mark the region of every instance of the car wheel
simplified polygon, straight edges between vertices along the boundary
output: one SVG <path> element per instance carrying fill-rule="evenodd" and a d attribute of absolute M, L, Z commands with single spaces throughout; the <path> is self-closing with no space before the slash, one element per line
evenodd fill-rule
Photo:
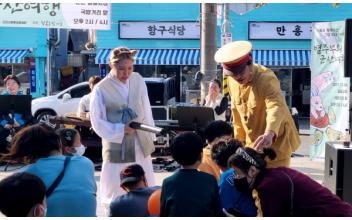
<path fill-rule="evenodd" d="M 55 129 L 59 126 L 57 124 L 53 123 L 50 122 L 49 119 L 50 116 L 55 116 L 56 114 L 54 112 L 50 111 L 45 111 L 38 114 L 38 116 L 36 118 L 37 123 L 44 123 L 53 128 Z"/>

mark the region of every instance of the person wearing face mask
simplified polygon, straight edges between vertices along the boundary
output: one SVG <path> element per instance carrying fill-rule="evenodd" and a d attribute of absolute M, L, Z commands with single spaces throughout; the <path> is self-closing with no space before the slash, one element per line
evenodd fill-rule
<path fill-rule="evenodd" d="M 45 217 L 47 209 L 45 194 L 46 192 L 46 188 L 42 180 L 38 177 L 29 173 L 23 172 L 19 173 L 16 173 L 1 180 L 0 183 L 0 212 L 8 217 Z"/>
<path fill-rule="evenodd" d="M 306 175 L 296 170 L 285 167 L 271 168 L 267 168 L 267 162 L 263 159 L 267 157 L 271 160 L 275 158 L 276 154 L 272 149 L 264 149 L 264 153 L 259 153 L 253 149 L 249 148 L 238 148 L 235 154 L 230 157 L 228 163 L 234 169 L 235 173 L 233 180 L 237 190 L 244 192 L 251 192 L 257 207 L 257 216 L 270 217 L 284 217 L 293 216 L 314 217 L 323 217 L 352 216 L 352 205 L 343 201 L 329 190 L 318 183 Z"/>
<path fill-rule="evenodd" d="M 273 71 L 261 65 L 253 63 L 253 58 L 251 53 L 252 45 L 249 41 L 236 41 L 227 44 L 220 48 L 215 54 L 214 59 L 223 65 L 223 73 L 227 78 L 227 82 L 231 101 L 232 119 L 234 130 L 234 138 L 259 151 L 263 151 L 264 148 L 270 148 L 274 150 L 277 155 L 276 160 L 268 160 L 268 166 L 272 167 L 289 166 L 292 153 L 299 147 L 301 142 L 295 125 L 284 98 L 281 94 L 280 83 Z"/>
<path fill-rule="evenodd" d="M 219 120 L 226 121 L 225 112 L 228 107 L 228 99 L 221 94 L 221 84 L 219 80 L 215 79 L 214 79 L 210 81 L 208 91 L 209 89 L 209 94 L 205 97 L 204 102 L 204 106 L 206 107 L 210 107 L 214 109 L 214 114 L 215 120 Z"/>
<path fill-rule="evenodd" d="M 26 165 L 22 170 L 37 176 L 44 182 L 46 188 L 47 212 L 47 217 L 96 217 L 96 183 L 94 175 L 94 164 L 88 158 L 80 156 L 64 156 L 62 153 L 62 146 L 60 138 L 53 128 L 43 123 L 39 123 L 34 125 L 23 128 L 15 135 L 11 142 L 9 152 L 1 157 L 0 161 L 17 161 Z"/>
<path fill-rule="evenodd" d="M 0 153 L 2 153 L 6 152 L 7 142 L 8 144 L 7 138 L 10 134 L 12 129 L 17 132 L 18 131 L 23 127 L 26 121 L 25 120 L 21 114 L 14 113 L 14 115 L 3 115 L 1 116 L 0 127 Z M 19 90 L 21 85 L 19 79 L 14 75 L 9 75 L 4 79 L 4 83 L 6 87 L 6 90 L 1 94 L 4 95 L 23 95 L 23 92 Z"/>
<path fill-rule="evenodd" d="M 140 164 L 144 169 L 146 178 L 149 186 L 154 186 L 155 182 L 151 157 L 150 155 L 155 149 L 154 143 L 155 135 L 149 132 L 133 129 L 128 125 L 132 121 L 154 126 L 154 122 L 150 105 L 147 88 L 143 78 L 139 73 L 133 71 L 134 57 L 137 51 L 129 49 L 125 47 L 119 47 L 112 50 L 109 59 L 109 65 L 111 69 L 107 76 L 96 85 L 93 90 L 90 99 L 90 117 L 93 128 L 96 134 L 102 138 L 102 155 L 103 159 L 100 183 L 100 192 L 102 205 L 105 209 L 105 215 L 109 215 L 109 207 L 111 202 L 117 197 L 125 193 L 120 186 L 120 179 L 119 174 L 124 167 L 135 163 Z"/>
<path fill-rule="evenodd" d="M 238 217 L 251 217 L 256 216 L 257 210 L 250 192 L 242 192 L 238 190 L 234 184 L 233 178 L 236 174 L 232 168 L 228 164 L 228 159 L 235 153 L 238 148 L 243 147 L 243 144 L 235 139 L 230 139 L 227 141 L 221 141 L 214 145 L 213 146 L 211 152 L 211 156 L 213 160 L 217 165 L 222 172 L 219 182 L 219 191 L 221 206 L 224 210 L 233 214 Z"/>
<path fill-rule="evenodd" d="M 60 137 L 62 144 L 62 149 L 63 155 L 70 156 L 83 156 L 84 153 L 86 148 L 81 142 L 81 138 L 79 133 L 76 129 L 66 128 L 62 128 L 57 130 L 57 132 Z"/>

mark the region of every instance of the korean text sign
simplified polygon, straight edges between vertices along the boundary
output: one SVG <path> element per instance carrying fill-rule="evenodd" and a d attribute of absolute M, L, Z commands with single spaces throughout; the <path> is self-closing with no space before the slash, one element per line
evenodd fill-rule
<path fill-rule="evenodd" d="M 56 28 L 79 29 L 86 29 L 109 30 L 111 27 L 111 10 L 110 4 L 106 3 L 0 3 L 0 26 L 7 27 L 24 27 L 47 28 Z"/>
<path fill-rule="evenodd" d="M 310 149 L 310 158 L 324 158 L 325 152 L 325 143 L 328 141 L 339 141 L 343 140 L 345 134 L 345 130 L 349 128 L 349 116 L 350 82 L 349 78 L 344 77 L 345 49 L 345 21 L 338 21 L 334 22 L 325 22 L 313 23 L 312 29 L 313 33 L 312 38 L 311 81 L 310 110 L 310 132 L 314 139 Z"/>
<path fill-rule="evenodd" d="M 124 39 L 200 39 L 200 24 L 195 21 L 185 22 L 187 21 L 166 21 L 162 22 L 146 21 L 119 21 L 119 38 Z"/>
<path fill-rule="evenodd" d="M 249 21 L 249 39 L 256 40 L 272 39 L 291 40 L 311 40 L 311 22 L 263 22 Z"/>

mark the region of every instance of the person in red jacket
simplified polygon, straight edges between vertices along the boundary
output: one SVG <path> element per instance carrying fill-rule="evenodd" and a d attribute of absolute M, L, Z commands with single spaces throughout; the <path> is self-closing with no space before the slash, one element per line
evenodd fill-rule
<path fill-rule="evenodd" d="M 322 216 L 352 216 L 352 206 L 348 203 L 344 202 L 330 191 L 306 175 L 297 171 L 286 167 L 270 168 L 266 168 L 267 163 L 263 158 L 267 156 L 272 160 L 276 155 L 272 149 L 264 149 L 263 155 L 250 148 L 239 148 L 229 159 L 230 166 L 235 170 L 234 184 L 239 191 L 251 191 L 257 207 L 257 216 L 273 217 L 280 216 L 313 216 L 317 217 Z"/>

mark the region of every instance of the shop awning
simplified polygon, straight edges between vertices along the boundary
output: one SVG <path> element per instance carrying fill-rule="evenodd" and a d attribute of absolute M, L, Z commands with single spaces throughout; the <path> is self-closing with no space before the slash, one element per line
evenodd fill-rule
<path fill-rule="evenodd" d="M 135 57 L 135 64 L 138 65 L 200 65 L 200 49 L 139 49 Z M 310 50 L 253 50 L 253 56 L 255 63 L 261 64 L 265 66 L 285 66 L 300 67 L 309 66 Z M 95 60 L 95 64 L 108 64 L 108 60 L 110 55 L 111 49 L 102 49 L 98 51 Z"/>
<path fill-rule="evenodd" d="M 285 66 L 300 67 L 309 66 L 309 62 L 311 54 L 311 50 L 253 50 L 253 54 L 254 62 L 266 66 Z"/>
<path fill-rule="evenodd" d="M 135 57 L 135 64 L 138 65 L 200 65 L 200 49 L 139 49 Z M 110 55 L 111 49 L 102 49 L 98 51 L 95 60 L 95 64 L 108 64 L 108 60 Z"/>
<path fill-rule="evenodd" d="M 0 63 L 23 63 L 25 58 L 29 52 L 29 50 L 27 49 L 0 49 Z"/>

